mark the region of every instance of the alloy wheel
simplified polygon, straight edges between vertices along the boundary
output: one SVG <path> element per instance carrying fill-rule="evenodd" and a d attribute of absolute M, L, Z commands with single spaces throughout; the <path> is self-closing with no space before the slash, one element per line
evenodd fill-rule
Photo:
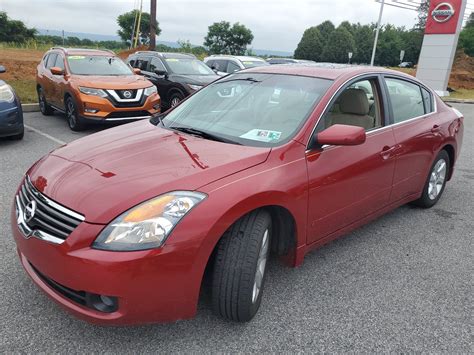
<path fill-rule="evenodd" d="M 435 200 L 438 196 L 442 190 L 445 182 L 447 169 L 447 164 L 444 159 L 440 159 L 435 165 L 431 173 L 428 188 L 428 196 L 431 200 Z"/>
<path fill-rule="evenodd" d="M 66 113 L 67 117 L 70 127 L 74 127 L 76 124 L 76 117 L 75 108 L 74 104 L 70 98 L 67 103 L 67 111 Z"/>
<path fill-rule="evenodd" d="M 180 102 L 181 101 L 178 97 L 174 97 L 171 101 L 171 107 L 173 107 L 177 106 Z"/>

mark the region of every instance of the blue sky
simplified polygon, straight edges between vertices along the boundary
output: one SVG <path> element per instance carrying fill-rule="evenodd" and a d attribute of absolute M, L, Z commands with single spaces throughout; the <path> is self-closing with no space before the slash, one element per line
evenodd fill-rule
<path fill-rule="evenodd" d="M 294 51 L 305 29 L 328 19 L 337 24 L 345 20 L 353 22 L 369 23 L 377 20 L 380 5 L 373 0 L 221 0 L 158 0 L 157 16 L 162 32 L 159 40 L 175 41 L 179 39 L 189 40 L 194 44 L 202 44 L 208 26 L 214 22 L 223 20 L 242 23 L 251 29 L 254 35 L 253 48 Z M 20 19 L 31 27 L 79 32 L 115 35 L 117 31 L 116 18 L 119 14 L 132 10 L 138 0 L 0 0 L 0 11 L 6 11 L 11 18 Z M 416 12 L 386 6 L 383 22 L 411 28 L 415 24 Z M 149 12 L 149 0 L 144 0 L 144 9 Z"/>

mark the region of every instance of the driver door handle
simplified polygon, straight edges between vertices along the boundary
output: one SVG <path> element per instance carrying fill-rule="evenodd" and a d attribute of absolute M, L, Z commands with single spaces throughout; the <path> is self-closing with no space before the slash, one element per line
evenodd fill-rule
<path fill-rule="evenodd" d="M 398 146 L 397 145 L 390 147 L 385 145 L 380 153 L 380 154 L 384 160 L 386 160 L 390 158 L 393 154 L 392 153 L 396 151 L 398 148 Z"/>

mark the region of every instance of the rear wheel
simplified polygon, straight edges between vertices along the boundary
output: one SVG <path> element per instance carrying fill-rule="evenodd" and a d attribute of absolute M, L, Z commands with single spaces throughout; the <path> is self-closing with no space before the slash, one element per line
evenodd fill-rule
<path fill-rule="evenodd" d="M 45 97 L 43 88 L 41 87 L 40 86 L 37 90 L 38 96 L 39 107 L 42 114 L 46 116 L 52 115 L 54 111 L 52 107 L 48 104 Z"/>
<path fill-rule="evenodd" d="M 67 97 L 66 102 L 66 116 L 70 129 L 74 131 L 80 131 L 84 129 L 85 125 L 84 121 L 78 114 L 77 108 L 75 103 L 72 97 Z"/>
<path fill-rule="evenodd" d="M 243 217 L 227 230 L 219 242 L 216 250 L 215 261 L 212 277 L 212 301 L 214 313 L 232 321 L 245 322 L 250 321 L 258 311 L 261 302 L 265 278 L 267 261 L 269 257 L 272 231 L 271 215 L 266 211 L 258 210 Z"/>
<path fill-rule="evenodd" d="M 438 155 L 435 160 L 430 170 L 430 172 L 425 184 L 422 195 L 414 204 L 424 208 L 429 208 L 434 206 L 438 202 L 442 195 L 444 191 L 446 184 L 447 178 L 449 175 L 450 164 L 450 160 L 449 156 L 445 150 L 442 150 Z"/>

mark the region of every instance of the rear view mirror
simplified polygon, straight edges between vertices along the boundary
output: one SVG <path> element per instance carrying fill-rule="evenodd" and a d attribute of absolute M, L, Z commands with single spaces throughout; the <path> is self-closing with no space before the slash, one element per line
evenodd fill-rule
<path fill-rule="evenodd" d="M 335 124 L 317 134 L 316 138 L 318 145 L 342 145 L 340 146 L 358 145 L 363 144 L 366 140 L 366 133 L 364 128 L 356 126 Z"/>
<path fill-rule="evenodd" d="M 155 70 L 155 74 L 159 75 L 160 76 L 165 76 L 167 75 L 167 71 L 163 70 L 157 70 L 159 69 Z"/>
<path fill-rule="evenodd" d="M 5 67 L 0 65 L 0 73 L 5 73 L 6 71 Z"/>
<path fill-rule="evenodd" d="M 133 68 L 133 70 L 134 74 L 139 75 L 141 74 L 141 70 L 138 68 Z"/>
<path fill-rule="evenodd" d="M 50 70 L 53 75 L 62 75 L 64 74 L 64 70 L 58 67 L 51 67 Z"/>

